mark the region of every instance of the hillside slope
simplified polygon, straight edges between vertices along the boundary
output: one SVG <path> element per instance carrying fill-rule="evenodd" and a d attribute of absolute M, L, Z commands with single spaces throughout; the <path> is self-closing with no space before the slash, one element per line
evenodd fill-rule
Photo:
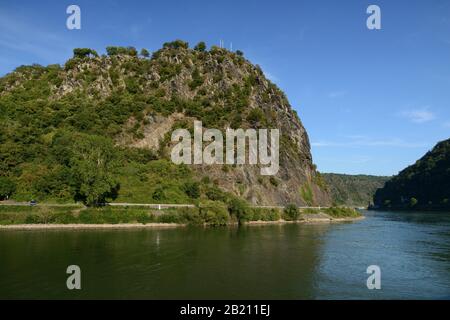
<path fill-rule="evenodd" d="M 336 205 L 341 205 L 361 207 L 366 206 L 373 201 L 373 197 L 377 189 L 383 187 L 384 183 L 390 178 L 382 176 L 360 175 L 335 174 L 331 173 L 321 173 L 326 182 L 333 201 Z"/>
<path fill-rule="evenodd" d="M 240 52 L 234 53 L 214 46 L 208 52 L 202 43 L 190 50 L 187 43 L 178 40 L 166 44 L 149 58 L 145 51 L 139 56 L 134 48 L 107 47 L 107 55 L 99 56 L 95 51 L 88 49 L 75 49 L 73 57 L 62 67 L 58 65 L 41 66 L 37 65 L 20 67 L 0 80 L 0 175 L 15 185 L 11 198 L 27 200 L 31 197 L 46 200 L 66 201 L 85 197 L 85 192 L 79 181 L 81 169 L 75 174 L 73 167 L 90 167 L 85 154 L 95 146 L 106 146 L 102 156 L 110 155 L 108 143 L 112 145 L 116 158 L 113 166 L 99 173 L 112 186 L 113 178 L 108 175 L 110 171 L 116 173 L 119 183 L 110 197 L 121 201 L 156 202 L 186 202 L 199 197 L 214 198 L 213 194 L 220 190 L 242 197 L 255 204 L 282 204 L 293 202 L 302 205 L 327 205 L 331 200 L 320 182 L 312 160 L 308 136 L 300 120 L 282 92 L 266 78 L 260 68 L 249 63 Z M 261 176 L 258 166 L 175 166 L 170 162 L 171 132 L 176 128 L 192 129 L 193 119 L 200 119 L 206 128 L 280 128 L 280 171 L 273 177 Z M 99 189 L 109 189 L 100 184 Z"/>
<path fill-rule="evenodd" d="M 385 184 L 385 186 L 377 191 L 374 197 L 374 203 L 376 207 L 381 208 L 399 209 L 422 210 L 446 210 L 450 209 L 450 138 L 439 143 L 414 164 L 401 171 L 398 175 L 394 177 Z"/>

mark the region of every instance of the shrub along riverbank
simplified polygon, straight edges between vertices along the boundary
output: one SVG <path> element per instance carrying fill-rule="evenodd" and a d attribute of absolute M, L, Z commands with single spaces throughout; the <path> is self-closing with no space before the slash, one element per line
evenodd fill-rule
<path fill-rule="evenodd" d="M 304 214 L 310 215 L 324 213 L 331 218 L 356 218 L 362 215 L 354 209 L 341 207 L 322 209 L 305 209 L 299 210 L 296 206 L 290 205 L 283 210 L 274 208 L 252 208 L 240 202 L 227 204 L 216 201 L 208 201 L 191 208 L 174 208 L 158 210 L 144 207 L 113 207 L 87 208 L 79 206 L 52 207 L 40 206 L 31 207 L 17 206 L 0 206 L 0 225 L 39 224 L 37 225 L 50 224 L 129 224 L 170 223 L 199 225 L 222 226 L 230 224 L 243 223 L 255 221 L 299 221 L 304 220 Z"/>

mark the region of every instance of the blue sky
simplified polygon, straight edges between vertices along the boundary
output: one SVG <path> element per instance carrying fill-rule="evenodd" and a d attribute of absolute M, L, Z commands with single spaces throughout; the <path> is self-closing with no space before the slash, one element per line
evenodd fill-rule
<path fill-rule="evenodd" d="M 63 63 L 71 56 L 73 47 L 91 47 L 102 53 L 107 45 L 120 45 L 157 50 L 164 42 L 180 38 L 193 44 L 203 40 L 209 45 L 217 44 L 221 38 L 226 45 L 243 51 L 249 60 L 261 66 L 268 77 L 284 91 L 309 133 L 314 161 L 322 172 L 356 173 L 390 175 L 413 163 L 439 141 L 450 137 L 450 1 L 443 0 L 401 1 L 359 0 L 337 1 L 242 1 L 205 0 L 199 1 L 77 1 L 0 1 L 0 76 L 10 72 L 19 65 L 35 63 L 44 64 Z M 82 29 L 69 31 L 66 27 L 66 9 L 72 3 L 81 7 Z M 381 7 L 382 30 L 368 30 L 366 26 L 366 9 L 371 3 Z"/>

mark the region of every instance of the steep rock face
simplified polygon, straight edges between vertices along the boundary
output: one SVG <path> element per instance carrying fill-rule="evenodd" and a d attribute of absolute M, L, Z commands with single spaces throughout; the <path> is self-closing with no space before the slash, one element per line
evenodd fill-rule
<path fill-rule="evenodd" d="M 200 165 L 194 166 L 200 178 L 206 176 L 225 190 L 245 198 L 254 204 L 275 205 L 293 202 L 302 205 L 330 205 L 330 198 L 313 164 L 308 136 L 300 120 L 282 92 L 266 78 L 260 68 L 251 64 L 241 56 L 214 46 L 210 51 L 192 50 L 182 41 L 166 43 L 162 49 L 154 53 L 151 59 L 139 57 L 134 52 L 97 57 L 76 57 L 68 61 L 63 69 L 56 66 L 33 68 L 23 66 L 1 80 L 1 96 L 20 90 L 25 90 L 29 82 L 42 82 L 43 87 L 37 95 L 57 106 L 59 102 L 75 101 L 82 98 L 84 111 L 71 117 L 70 124 L 80 130 L 89 130 L 89 123 L 83 127 L 82 122 L 94 121 L 88 117 L 95 117 L 98 124 L 114 114 L 115 125 L 102 125 L 105 129 L 99 133 L 115 138 L 117 145 L 153 149 L 161 157 L 169 157 L 171 144 L 170 135 L 175 128 L 185 127 L 191 130 L 194 119 L 201 120 L 204 128 L 215 128 L 223 130 L 227 128 L 278 128 L 280 132 L 280 168 L 276 176 L 261 176 L 258 166 L 240 165 L 234 166 Z M 67 124 L 68 118 L 60 121 Z"/>
<path fill-rule="evenodd" d="M 446 210 L 450 209 L 450 139 L 438 143 L 431 151 L 426 154 L 414 164 L 401 171 L 398 175 L 387 181 L 383 188 L 378 189 L 374 197 L 374 203 L 376 207 L 389 209 L 430 210 Z"/>

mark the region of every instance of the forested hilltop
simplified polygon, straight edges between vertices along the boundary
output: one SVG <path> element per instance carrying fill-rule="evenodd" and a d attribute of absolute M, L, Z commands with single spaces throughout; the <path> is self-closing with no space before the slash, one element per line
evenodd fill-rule
<path fill-rule="evenodd" d="M 377 191 L 374 197 L 374 203 L 376 208 L 411 210 L 450 210 L 450 138 L 439 143 L 413 165 L 409 166 L 386 183 L 385 186 Z"/>
<path fill-rule="evenodd" d="M 337 205 L 343 205 L 357 207 L 366 207 L 373 201 L 373 197 L 377 189 L 383 187 L 384 183 L 391 177 L 382 176 L 362 175 L 335 174 L 333 173 L 322 173 L 322 175 L 327 184 L 333 203 Z"/>
<path fill-rule="evenodd" d="M 264 76 L 262 70 L 245 59 L 240 51 L 233 52 L 213 46 L 208 50 L 202 41 L 191 49 L 187 42 L 177 41 L 165 43 L 161 49 L 151 54 L 143 48 L 139 53 L 134 47 L 107 47 L 105 55 L 99 55 L 95 50 L 84 48 L 75 49 L 73 57 L 63 65 L 22 66 L 0 79 L 0 199 L 29 200 L 64 202 L 82 201 L 89 204 L 106 201 L 149 203 L 191 203 L 198 200 L 213 201 L 225 201 L 230 197 L 245 199 L 254 204 L 268 204 L 329 205 L 331 202 L 325 186 L 312 161 L 308 136 L 300 120 L 282 92 Z M 192 129 L 194 119 L 202 120 L 204 128 L 280 128 L 280 170 L 276 176 L 261 176 L 257 166 L 197 166 L 175 165 L 170 161 L 171 133 L 176 128 Z"/>

